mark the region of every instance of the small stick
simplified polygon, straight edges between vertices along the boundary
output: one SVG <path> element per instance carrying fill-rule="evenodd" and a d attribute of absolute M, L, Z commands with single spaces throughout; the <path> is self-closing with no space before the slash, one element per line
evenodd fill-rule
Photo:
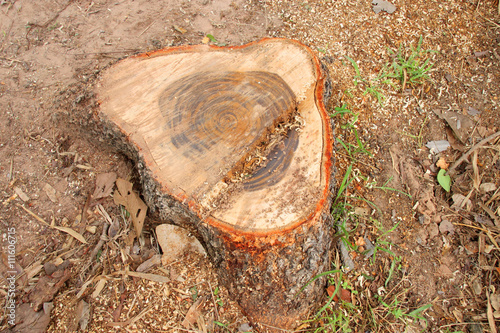
<path fill-rule="evenodd" d="M 13 179 L 13 157 L 11 157 L 10 169 L 9 174 L 9 181 L 10 183 Z"/>
<path fill-rule="evenodd" d="M 102 233 L 100 239 L 98 243 L 92 252 L 91 257 L 90 257 L 92 262 L 93 261 L 97 254 L 104 244 L 108 239 L 106 235 L 109 225 L 108 223 L 104 223 Z"/>
<path fill-rule="evenodd" d="M 455 168 L 457 167 L 465 160 L 469 157 L 469 155 L 478 149 L 485 144 L 499 136 L 500 136 L 500 130 L 484 139 L 472 147 L 468 152 L 463 155 L 456 161 L 453 164 L 449 169 L 447 173 L 448 175 L 452 176 L 454 173 Z"/>
<path fill-rule="evenodd" d="M 142 36 L 146 31 L 150 29 L 150 27 L 154 24 L 156 20 L 153 21 L 153 22 L 140 33 L 139 36 Z"/>
<path fill-rule="evenodd" d="M 80 224 L 79 228 L 79 232 L 82 233 L 85 231 L 87 223 L 87 210 L 88 210 L 91 199 L 91 195 L 90 192 L 89 192 L 85 203 L 82 211 Z"/>

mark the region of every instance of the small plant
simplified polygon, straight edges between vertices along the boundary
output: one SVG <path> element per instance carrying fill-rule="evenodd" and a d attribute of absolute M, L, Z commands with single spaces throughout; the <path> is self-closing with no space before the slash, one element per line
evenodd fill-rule
<path fill-rule="evenodd" d="M 421 36 L 415 49 L 411 44 L 409 51 L 403 49 L 403 44 L 400 45 L 397 52 L 388 49 L 388 51 L 393 58 L 392 63 L 387 68 L 387 77 L 398 81 L 401 85 L 401 90 L 405 90 L 407 85 L 413 86 L 414 85 L 421 84 L 430 79 L 428 74 L 434 64 L 430 64 L 431 58 L 427 58 L 427 54 L 432 53 L 436 51 L 422 49 L 423 37 Z"/>
<path fill-rule="evenodd" d="M 411 138 L 416 140 L 418 148 L 421 148 L 423 145 L 423 137 L 422 133 L 425 125 L 428 119 L 427 115 L 420 127 L 420 129 L 418 135 L 413 135 L 409 133 L 403 132 L 397 132 L 399 133 L 410 137 Z"/>
<path fill-rule="evenodd" d="M 370 94 L 375 97 L 381 106 L 382 106 L 385 101 L 385 96 L 383 92 L 382 85 L 387 84 L 391 84 L 391 81 L 386 79 L 384 73 L 372 80 L 362 77 L 360 72 L 359 67 L 355 61 L 351 58 L 347 56 L 344 57 L 350 62 L 354 69 L 356 73 L 354 80 L 354 83 L 356 87 L 360 82 L 366 85 L 365 91 L 364 91 L 363 95 Z"/>
<path fill-rule="evenodd" d="M 223 302 L 221 298 L 219 296 L 219 291 L 220 293 L 219 287 L 216 287 L 213 293 L 214 297 L 215 295 L 216 301 L 216 302 L 219 306 L 223 307 Z"/>
<path fill-rule="evenodd" d="M 379 103 L 382 107 L 386 99 L 385 94 L 385 88 L 404 91 L 407 86 L 413 86 L 421 84 L 430 79 L 429 73 L 433 66 L 431 59 L 427 54 L 437 52 L 432 50 L 422 50 L 423 37 L 421 36 L 415 49 L 411 44 L 409 50 L 405 49 L 403 44 L 399 45 L 398 52 L 388 49 L 391 59 L 384 67 L 380 74 L 373 78 L 366 78 L 362 76 L 358 65 L 350 56 L 344 56 L 351 64 L 355 70 L 354 85 L 363 84 L 365 88 L 363 95 L 369 94 L 376 98 Z"/>
<path fill-rule="evenodd" d="M 372 156 L 370 152 L 367 150 L 360 137 L 357 130 L 356 125 L 359 116 L 348 109 L 346 104 L 344 104 L 340 107 L 336 107 L 334 110 L 336 111 L 331 115 L 331 117 L 348 115 L 352 117 L 351 120 L 346 123 L 341 125 L 341 129 L 351 132 L 354 136 L 356 143 L 357 144 L 353 144 L 349 142 L 345 142 L 338 138 L 337 137 L 337 142 L 345 149 L 349 156 L 349 157 L 354 158 L 356 154 L 362 153 L 367 155 Z"/>

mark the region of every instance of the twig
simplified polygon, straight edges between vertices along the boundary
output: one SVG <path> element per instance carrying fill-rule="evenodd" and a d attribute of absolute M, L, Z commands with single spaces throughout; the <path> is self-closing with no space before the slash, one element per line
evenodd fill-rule
<path fill-rule="evenodd" d="M 207 281 L 208 285 L 209 285 L 210 291 L 212 298 L 212 300 L 214 304 L 214 308 L 216 316 L 216 319 L 219 320 L 219 314 L 217 308 L 217 304 L 214 297 L 213 292 L 213 290 L 209 281 Z"/>
<path fill-rule="evenodd" d="M 449 169 L 447 173 L 447 174 L 451 176 L 454 175 L 454 170 L 464 161 L 469 157 L 469 155 L 478 149 L 485 144 L 499 136 L 500 136 L 500 130 L 484 139 L 472 147 L 468 152 L 463 155 L 456 161 L 453 164 Z"/>
<path fill-rule="evenodd" d="M 138 36 L 142 36 L 146 31 L 150 29 L 150 27 L 154 24 L 156 20 L 152 20 L 154 21 L 144 29 Z"/>
<path fill-rule="evenodd" d="M 79 232 L 82 233 L 85 231 L 87 222 L 87 210 L 88 210 L 91 199 L 91 193 L 89 192 L 85 203 L 82 211 L 80 224 L 79 228 Z"/>
<path fill-rule="evenodd" d="M 96 256 L 98 252 L 102 247 L 107 240 L 108 240 L 107 236 L 106 236 L 109 225 L 108 223 L 105 223 L 103 227 L 102 234 L 101 233 L 100 239 L 98 243 L 94 249 L 91 254 L 90 260 L 93 261 Z"/>
<path fill-rule="evenodd" d="M 11 157 L 10 169 L 9 174 L 9 181 L 10 183 L 13 179 L 13 157 Z"/>

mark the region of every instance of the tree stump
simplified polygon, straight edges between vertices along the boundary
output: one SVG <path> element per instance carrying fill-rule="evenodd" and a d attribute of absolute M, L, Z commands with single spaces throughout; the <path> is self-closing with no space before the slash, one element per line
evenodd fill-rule
<path fill-rule="evenodd" d="M 317 275 L 328 269 L 333 225 L 330 215 L 332 172 L 332 128 L 324 103 L 327 92 L 327 76 L 318 59 L 310 49 L 295 41 L 280 39 L 268 39 L 238 47 L 218 47 L 205 45 L 173 47 L 124 59 L 104 71 L 94 89 L 100 105 L 96 113 L 110 143 L 129 155 L 136 163 L 143 182 L 144 197 L 150 208 L 177 225 L 196 227 L 217 270 L 220 281 L 255 326 L 263 331 L 293 328 L 307 313 L 323 292 L 324 280 L 318 279 L 301 289 Z"/>

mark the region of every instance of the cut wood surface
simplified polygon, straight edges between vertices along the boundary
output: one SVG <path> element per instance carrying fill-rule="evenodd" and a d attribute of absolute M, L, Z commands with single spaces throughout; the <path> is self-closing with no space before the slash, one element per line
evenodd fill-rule
<path fill-rule="evenodd" d="M 332 225 L 329 213 L 331 197 L 332 147 L 332 129 L 324 104 L 326 75 L 313 52 L 298 42 L 281 39 L 268 39 L 238 47 L 189 46 L 170 48 L 125 59 L 104 71 L 95 89 L 99 102 L 98 114 L 110 142 L 135 160 L 142 178 L 145 198 L 152 210 L 177 224 L 194 226 L 202 237 L 205 245 L 215 264 L 221 281 L 260 331 L 273 331 L 272 327 L 291 328 L 309 309 L 322 292 L 321 278 L 310 284 L 299 294 L 308 281 L 328 267 Z"/>

